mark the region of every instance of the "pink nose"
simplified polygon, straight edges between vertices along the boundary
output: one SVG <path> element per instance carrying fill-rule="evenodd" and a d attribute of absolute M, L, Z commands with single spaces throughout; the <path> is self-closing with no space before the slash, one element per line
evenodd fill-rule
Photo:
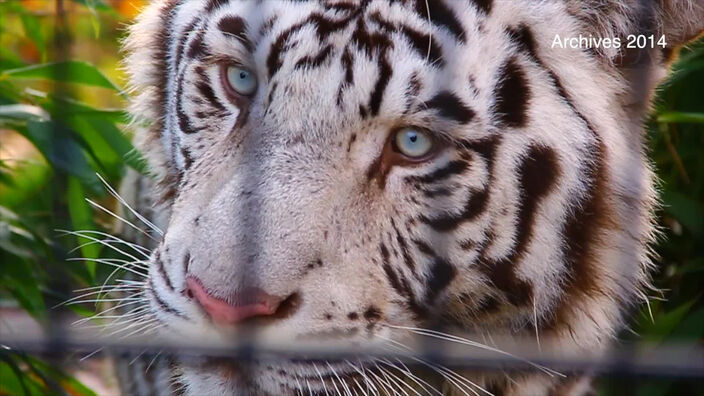
<path fill-rule="evenodd" d="M 216 297 L 209 293 L 198 279 L 188 276 L 186 293 L 189 297 L 194 298 L 209 315 L 214 322 L 220 324 L 235 324 L 249 318 L 259 316 L 269 316 L 275 313 L 282 299 L 268 294 L 259 289 L 249 289 L 244 292 L 231 295 L 226 298 Z"/>

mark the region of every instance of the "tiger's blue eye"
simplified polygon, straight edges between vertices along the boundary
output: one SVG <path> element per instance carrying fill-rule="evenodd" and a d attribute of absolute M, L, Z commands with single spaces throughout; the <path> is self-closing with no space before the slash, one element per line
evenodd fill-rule
<path fill-rule="evenodd" d="M 239 66 L 229 66 L 227 69 L 227 81 L 231 88 L 238 93 L 245 96 L 249 96 L 255 92 L 257 87 L 257 79 L 253 73 Z"/>
<path fill-rule="evenodd" d="M 400 130 L 395 134 L 394 139 L 395 146 L 400 153 L 412 159 L 420 159 L 427 155 L 433 149 L 433 140 L 428 133 L 417 128 L 412 127 L 408 127 Z"/>

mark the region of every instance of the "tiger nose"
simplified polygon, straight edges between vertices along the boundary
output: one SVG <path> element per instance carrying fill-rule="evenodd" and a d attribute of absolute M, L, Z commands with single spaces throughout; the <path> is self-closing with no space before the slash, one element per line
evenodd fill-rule
<path fill-rule="evenodd" d="M 205 310 L 213 321 L 218 324 L 235 324 L 243 321 L 249 318 L 261 316 L 270 316 L 276 313 L 278 307 L 283 299 L 268 294 L 258 288 L 248 289 L 242 292 L 230 295 L 226 298 L 214 296 L 204 287 L 201 281 L 193 277 L 188 277 L 186 283 L 187 283 L 185 292 L 188 297 L 196 300 L 201 307 Z"/>

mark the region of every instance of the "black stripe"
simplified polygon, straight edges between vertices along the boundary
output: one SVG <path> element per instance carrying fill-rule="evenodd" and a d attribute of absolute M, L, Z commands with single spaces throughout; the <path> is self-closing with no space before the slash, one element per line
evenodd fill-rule
<path fill-rule="evenodd" d="M 427 108 L 432 109 L 438 109 L 440 115 L 460 123 L 465 124 L 471 121 L 475 115 L 474 111 L 465 105 L 454 93 L 447 91 L 441 91 L 428 101 L 426 103 Z"/>
<path fill-rule="evenodd" d="M 403 24 L 396 26 L 391 22 L 383 18 L 378 11 L 370 14 L 370 20 L 378 24 L 380 27 L 388 32 L 397 32 L 405 36 L 410 43 L 412 48 L 416 51 L 421 58 L 427 59 L 429 63 L 441 66 L 444 64 L 441 47 L 437 44 L 437 40 L 433 41 L 430 35 L 422 32 Z"/>
<path fill-rule="evenodd" d="M 201 21 L 200 17 L 196 17 L 185 27 L 181 37 L 178 44 L 175 54 L 175 60 L 174 64 L 176 71 L 178 69 L 185 46 L 188 41 L 188 39 L 195 28 Z"/>
<path fill-rule="evenodd" d="M 157 45 L 153 52 L 154 55 L 152 61 L 155 66 L 153 79 L 157 81 L 156 87 L 158 104 L 162 109 L 162 114 L 167 114 L 169 109 L 168 105 L 167 88 L 169 85 L 168 74 L 163 71 L 167 69 L 165 62 L 169 57 L 169 51 L 171 40 L 172 26 L 175 16 L 174 9 L 180 4 L 181 0 L 168 0 L 163 6 L 160 11 L 161 27 L 154 42 Z M 164 133 L 164 126 L 161 121 L 156 121 L 160 124 L 158 129 L 160 134 Z M 158 120 L 162 118 L 158 116 Z"/>
<path fill-rule="evenodd" d="M 456 190 L 457 189 L 453 189 L 445 187 L 437 187 L 439 188 L 427 189 L 423 189 L 421 190 L 423 193 L 425 197 L 429 198 L 444 197 L 452 195 Z"/>
<path fill-rule="evenodd" d="M 557 180 L 560 176 L 560 170 L 556 153 L 550 148 L 543 146 L 532 146 L 520 166 L 519 173 L 521 197 L 517 228 L 517 242 L 514 249 L 516 258 L 522 256 L 534 233 L 534 225 L 539 203 L 554 189 Z"/>
<path fill-rule="evenodd" d="M 326 40 L 331 34 L 347 28 L 352 20 L 358 16 L 361 10 L 360 10 L 342 19 L 335 20 L 327 18 L 319 14 L 312 14 L 309 21 L 316 27 L 316 32 L 317 36 L 320 41 Z"/>
<path fill-rule="evenodd" d="M 418 250 L 431 259 L 432 263 L 430 268 L 427 274 L 429 277 L 426 285 L 426 289 L 424 301 L 426 305 L 431 305 L 437 297 L 451 282 L 456 276 L 457 272 L 454 266 L 444 259 L 438 256 L 427 242 L 417 239 L 413 239 L 414 244 L 417 246 Z"/>
<path fill-rule="evenodd" d="M 411 111 L 413 104 L 417 103 L 417 98 L 420 93 L 422 89 L 422 85 L 420 77 L 418 72 L 413 72 L 409 79 L 408 86 L 406 92 L 406 103 L 404 113 L 405 115 Z"/>
<path fill-rule="evenodd" d="M 287 50 L 288 41 L 291 35 L 298 31 L 309 22 L 306 20 L 290 27 L 280 34 L 279 35 L 271 46 L 270 51 L 267 57 L 267 67 L 269 79 L 273 77 L 283 64 L 281 57 L 283 53 Z"/>
<path fill-rule="evenodd" d="M 410 254 L 409 249 L 407 242 L 400 232 L 396 226 L 392 218 L 391 220 L 392 228 L 393 228 L 396 236 L 396 240 L 401 250 L 403 256 L 404 262 L 409 269 L 410 269 L 412 274 L 417 277 L 417 275 L 414 261 Z"/>
<path fill-rule="evenodd" d="M 163 261 L 161 258 L 161 254 L 159 250 L 157 250 L 154 257 L 154 261 L 157 267 L 157 269 L 159 273 L 163 279 L 166 285 L 169 290 L 174 290 L 174 289 L 170 280 L 165 270 Z"/>
<path fill-rule="evenodd" d="M 583 121 L 594 137 L 598 139 L 598 135 L 590 122 L 577 108 L 572 99 L 565 89 L 560 79 L 555 72 L 544 63 L 537 53 L 537 47 L 532 33 L 527 26 L 522 25 L 517 28 L 508 29 L 507 32 L 510 38 L 519 48 L 527 53 L 531 57 L 533 61 L 546 71 L 551 81 L 556 88 L 559 94 L 575 114 Z"/>
<path fill-rule="evenodd" d="M 295 68 L 306 68 L 311 69 L 319 67 L 329 58 L 332 53 L 332 44 L 328 44 L 315 55 L 313 56 L 306 56 L 302 58 L 296 63 Z"/>
<path fill-rule="evenodd" d="M 241 42 L 248 51 L 252 52 L 253 48 L 251 43 L 247 36 L 247 24 L 241 17 L 233 16 L 227 16 L 218 21 L 218 29 L 226 35 L 226 36 L 235 38 Z"/>
<path fill-rule="evenodd" d="M 458 214 L 447 214 L 431 217 L 424 215 L 419 216 L 419 220 L 430 227 L 439 232 L 446 232 L 453 231 L 461 225 L 468 222 L 472 221 L 482 214 L 486 208 L 489 194 L 489 188 L 487 187 L 481 190 L 470 190 L 470 196 L 465 205 Z"/>
<path fill-rule="evenodd" d="M 369 105 L 372 115 L 376 116 L 379 112 L 384 93 L 393 72 L 392 67 L 385 55 L 380 57 L 378 62 L 379 70 L 379 76 L 371 95 Z"/>
<path fill-rule="evenodd" d="M 470 0 L 472 4 L 473 4 L 483 13 L 487 15 L 491 12 L 492 5 L 492 0 Z"/>
<path fill-rule="evenodd" d="M 552 149 L 542 146 L 532 146 L 523 160 L 518 171 L 521 197 L 519 205 L 518 220 L 516 228 L 516 242 L 510 255 L 500 260 L 495 261 L 484 258 L 480 260 L 480 267 L 487 275 L 495 287 L 503 291 L 510 303 L 517 306 L 531 303 L 533 295 L 533 288 L 531 284 L 519 277 L 516 271 L 533 237 L 535 230 L 535 222 L 539 203 L 552 191 L 560 174 L 557 157 Z"/>
<path fill-rule="evenodd" d="M 355 30 L 352 35 L 352 41 L 359 49 L 364 51 L 367 56 L 371 59 L 375 53 L 382 53 L 393 46 L 391 39 L 385 34 L 377 32 L 369 33 L 363 20 L 359 19 L 356 26 Z"/>
<path fill-rule="evenodd" d="M 210 13 L 224 5 L 229 3 L 229 0 L 209 0 L 207 5 L 205 9 L 206 13 Z"/>
<path fill-rule="evenodd" d="M 511 58 L 501 68 L 499 74 L 499 80 L 495 89 L 496 94 L 495 99 L 495 110 L 497 120 L 500 126 L 515 127 L 522 127 L 526 124 L 528 116 L 528 108 L 531 94 L 526 77 L 524 72 L 515 59 Z"/>
<path fill-rule="evenodd" d="M 189 59 L 201 58 L 210 54 L 207 48 L 204 43 L 205 31 L 206 30 L 202 30 L 197 33 L 195 37 L 191 42 L 189 46 L 187 54 L 186 54 Z"/>
<path fill-rule="evenodd" d="M 179 311 L 174 308 L 170 306 L 161 298 L 157 292 L 156 288 L 154 286 L 153 280 L 151 277 L 149 280 L 149 284 L 152 296 L 154 300 L 157 304 L 163 311 L 188 321 L 188 318 Z"/>
<path fill-rule="evenodd" d="M 202 96 L 206 98 L 208 104 L 212 105 L 220 111 L 227 112 L 226 108 L 223 106 L 217 98 L 211 86 L 211 82 L 209 77 L 205 73 L 205 71 L 199 68 L 196 68 L 196 72 L 200 77 L 196 83 L 196 87 L 198 91 Z"/>
<path fill-rule="evenodd" d="M 469 167 L 469 162 L 466 160 L 454 160 L 449 162 L 443 167 L 436 170 L 428 174 L 419 176 L 415 175 L 406 177 L 405 180 L 410 183 L 433 183 L 443 181 L 452 176 L 464 173 Z"/>
<path fill-rule="evenodd" d="M 183 88 L 186 71 L 185 69 L 184 72 L 179 76 L 177 86 L 176 99 L 177 101 L 176 106 L 176 110 L 179 128 L 182 132 L 186 134 L 190 134 L 201 131 L 206 128 L 202 127 L 194 128 L 191 124 L 189 119 L 184 110 L 183 101 Z"/>
<path fill-rule="evenodd" d="M 460 23 L 454 14 L 454 12 L 450 9 L 440 0 L 416 0 L 416 11 L 419 17 L 424 20 L 428 20 L 428 14 L 432 23 L 439 26 L 447 29 L 459 42 L 464 43 L 466 39 L 466 34 Z M 430 10 L 427 9 L 428 5 L 430 5 Z"/>
<path fill-rule="evenodd" d="M 433 263 L 430 269 L 430 277 L 427 282 L 425 300 L 426 304 L 432 304 L 437 297 L 444 289 L 448 287 L 457 274 L 455 267 L 445 260 L 440 258 L 436 258 Z"/>
<path fill-rule="evenodd" d="M 188 149 L 184 147 L 181 148 L 181 153 L 184 159 L 184 169 L 189 170 L 193 163 L 193 159 Z"/>
<path fill-rule="evenodd" d="M 380 250 L 382 257 L 382 267 L 390 284 L 397 292 L 401 296 L 405 298 L 409 309 L 418 317 L 422 317 L 427 314 L 427 310 L 421 306 L 416 301 L 415 296 L 406 279 L 401 275 L 397 275 L 391 266 L 389 260 L 389 252 L 383 242 L 380 245 Z"/>

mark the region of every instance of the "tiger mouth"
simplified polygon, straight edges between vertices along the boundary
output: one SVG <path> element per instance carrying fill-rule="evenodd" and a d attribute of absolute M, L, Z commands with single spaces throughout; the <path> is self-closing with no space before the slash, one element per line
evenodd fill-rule
<path fill-rule="evenodd" d="M 375 370 L 371 361 L 361 362 L 335 361 L 312 359 L 289 359 L 274 363 L 262 362 L 254 360 L 247 362 L 237 361 L 225 358 L 207 358 L 201 368 L 218 372 L 224 377 L 230 379 L 242 379 L 251 380 L 261 374 L 274 375 L 297 389 L 306 389 L 310 387 L 315 390 L 333 387 L 335 384 L 339 385 L 343 382 L 349 386 L 366 383 L 365 377 Z"/>

